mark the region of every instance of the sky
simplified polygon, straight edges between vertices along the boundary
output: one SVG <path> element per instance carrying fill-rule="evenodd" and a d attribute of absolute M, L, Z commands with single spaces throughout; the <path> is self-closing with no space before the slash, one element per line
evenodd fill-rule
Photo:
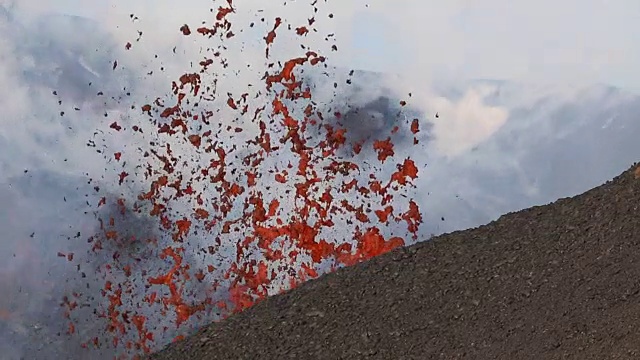
<path fill-rule="evenodd" d="M 302 39 L 279 34 L 271 52 L 274 59 L 283 61 L 299 55 L 301 41 L 328 55 L 331 64 L 340 68 L 379 71 L 358 79 L 364 88 L 358 91 L 343 86 L 335 102 L 333 80 L 344 85 L 345 73 L 329 70 L 328 81 L 314 89 L 314 99 L 322 106 L 350 114 L 348 130 L 365 137 L 388 130 L 396 123 L 392 119 L 401 99 L 409 101 L 407 107 L 421 122 L 421 147 L 416 152 L 410 137 L 399 138 L 395 157 L 414 156 L 421 172 L 413 195 L 423 211 L 421 238 L 484 224 L 508 212 L 578 194 L 612 177 L 628 167 L 640 151 L 635 135 L 640 129 L 635 117 L 640 111 L 640 75 L 634 70 L 640 58 L 640 4 L 635 1 L 533 1 L 529 2 L 483 1 L 331 1 L 322 3 L 316 17 L 319 31 Z M 106 130 L 115 119 L 126 126 L 129 116 L 139 116 L 139 110 L 122 106 L 118 100 L 97 94 L 98 88 L 111 95 L 129 93 L 122 104 L 145 104 L 170 91 L 169 83 L 184 73 L 209 40 L 184 36 L 178 30 L 184 23 L 194 28 L 210 16 L 211 0 L 117 0 L 89 2 L 77 0 L 0 0 L 0 5 L 13 5 L 20 26 L 0 18 L 0 49 L 0 149 L 0 226 L 6 230 L 0 237 L 0 284 L 9 280 L 19 298 L 0 297 L 0 320 L 5 320 L 3 309 L 21 302 L 30 304 L 27 312 L 41 316 L 51 313 L 50 293 L 61 295 L 85 285 L 79 274 L 91 276 L 91 269 L 63 270 L 57 251 L 74 252 L 79 262 L 88 245 L 74 234 L 95 231 L 91 210 L 100 199 L 94 188 L 130 199 L 150 186 L 131 158 L 123 166 L 130 174 L 125 187 L 116 183 L 121 168 L 94 150 L 134 152 L 152 140 L 152 126 L 142 128 L 149 137 L 113 136 Z M 246 25 L 235 29 L 237 41 L 228 44 L 229 69 L 219 79 L 219 90 L 240 93 L 264 74 L 264 37 L 278 15 L 294 26 L 306 23 L 311 15 L 309 1 L 265 2 L 261 0 L 235 0 L 234 23 Z M 176 142 L 173 149 L 196 159 L 184 166 L 186 171 L 208 164 L 208 158 Z M 122 228 L 155 234 L 147 218 L 134 218 Z M 258 183 L 274 197 L 284 197 L 286 192 L 267 180 Z M 30 325 L 13 319 L 13 333 L 27 333 Z M 258 133 L 249 123 L 246 132 L 238 135 L 237 143 Z M 219 118 L 227 125 L 234 125 L 224 103 Z M 81 16 L 94 22 L 50 16 L 54 13 Z M 207 240 L 194 235 L 188 240 L 197 245 L 208 245 Z M 279 158 L 264 166 L 286 166 L 287 158 Z M 166 267 L 167 261 L 149 261 L 149 266 Z M 363 109 L 366 116 L 349 113 L 350 108 Z M 376 156 L 371 150 L 362 156 L 370 162 Z M 169 321 L 155 314 L 154 325 Z M 380 97 L 386 97 L 390 105 L 380 107 Z M 395 170 L 393 163 L 387 163 L 386 174 Z M 171 335 L 163 334 L 159 341 L 170 341 Z M 251 21 L 257 24 L 253 31 L 246 27 Z M 127 41 L 133 44 L 131 50 L 123 50 Z M 81 329 L 89 334 L 97 329 L 88 327 Z M 364 123 L 370 114 L 376 123 Z M 206 261 L 195 255 L 189 261 Z M 475 79 L 504 81 L 470 82 Z M 44 259 L 35 267 L 34 258 Z"/>
<path fill-rule="evenodd" d="M 379 67 L 386 70 L 393 68 L 395 62 L 407 63 L 408 69 L 425 67 L 449 77 L 520 80 L 532 80 L 548 82 L 562 82 L 603 83 L 638 90 L 640 86 L 640 75 L 634 70 L 640 58 L 640 46 L 637 40 L 640 35 L 640 4 L 635 1 L 610 1 L 592 0 L 556 2 L 551 0 L 511 2 L 489 0 L 480 2 L 470 1 L 398 1 L 392 2 L 372 1 L 368 8 L 355 12 L 365 18 L 352 29 L 354 44 L 360 43 L 369 34 L 385 33 L 380 42 L 366 46 L 371 58 L 381 58 Z M 367 64 L 367 57 L 358 57 L 358 63 Z"/>
<path fill-rule="evenodd" d="M 546 82 L 601 83 L 618 86 L 635 91 L 640 91 L 640 74 L 635 69 L 640 60 L 640 3 L 633 0 L 608 1 L 600 0 L 570 0 L 559 2 L 550 0 L 511 2 L 489 0 L 480 2 L 465 0 L 438 1 L 416 0 L 401 0 L 390 2 L 382 0 L 329 1 L 323 6 L 336 14 L 335 23 L 341 37 L 340 61 L 353 67 L 383 71 L 418 72 L 432 78 L 465 78 L 527 80 Z M 78 0 L 51 0 L 44 5 L 39 1 L 23 0 L 29 9 L 48 10 L 91 17 L 100 20 L 110 13 L 160 13 L 166 9 L 176 7 L 174 1 L 165 0 L 101 1 L 88 3 Z M 181 1 L 175 12 L 189 15 L 200 12 L 204 0 Z M 282 6 L 272 5 L 272 11 L 277 12 Z M 289 5 L 297 3 L 308 3 L 304 1 L 290 1 Z"/>

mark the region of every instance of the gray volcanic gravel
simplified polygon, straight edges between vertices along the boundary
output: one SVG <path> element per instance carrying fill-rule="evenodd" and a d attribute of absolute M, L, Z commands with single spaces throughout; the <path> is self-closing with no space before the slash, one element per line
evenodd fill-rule
<path fill-rule="evenodd" d="M 268 299 L 219 323 L 213 323 L 184 340 L 170 345 L 149 358 L 158 360 L 181 359 L 571 359 L 640 359 L 640 169 L 634 166 L 612 181 L 575 197 L 505 215 L 486 226 L 452 233 L 394 251 L 355 266 L 344 268 L 306 283 L 291 291 Z"/>

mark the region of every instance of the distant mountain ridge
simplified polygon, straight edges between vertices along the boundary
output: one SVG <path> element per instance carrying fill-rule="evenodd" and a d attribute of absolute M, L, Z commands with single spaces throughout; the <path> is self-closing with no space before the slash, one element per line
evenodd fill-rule
<path fill-rule="evenodd" d="M 428 217 L 433 221 L 444 215 L 449 223 L 440 223 L 438 233 L 446 232 L 476 226 L 497 218 L 501 214 L 551 202 L 559 198 L 574 196 L 603 182 L 630 166 L 640 155 L 640 143 L 636 137 L 640 132 L 640 97 L 617 88 L 599 85 L 586 88 L 541 87 L 532 92 L 519 83 L 477 81 L 470 86 L 486 86 L 492 89 L 484 100 L 488 103 L 506 108 L 510 113 L 506 123 L 488 139 L 455 159 L 432 161 L 424 187 L 435 197 L 446 203 Z M 424 204 L 434 203 L 427 197 Z M 468 219 L 461 215 L 467 213 Z"/>

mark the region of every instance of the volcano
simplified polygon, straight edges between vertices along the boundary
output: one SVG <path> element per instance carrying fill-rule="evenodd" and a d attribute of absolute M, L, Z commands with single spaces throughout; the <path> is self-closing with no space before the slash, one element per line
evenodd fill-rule
<path fill-rule="evenodd" d="M 16 64 L 15 78 L 27 88 L 37 89 L 29 111 L 17 112 L 12 124 L 31 124 L 44 131 L 37 133 L 7 125 L 0 139 L 0 147 L 8 149 L 0 164 L 17 172 L 1 171 L 0 220 L 4 220 L 2 283 L 8 291 L 0 303 L 0 346 L 6 358 L 79 358 L 83 344 L 63 335 L 68 325 L 60 304 L 69 293 L 82 291 L 81 313 L 75 312 L 76 332 L 87 338 L 107 338 L 106 323 L 95 311 L 108 305 L 103 292 L 106 287 L 96 269 L 123 255 L 141 265 L 133 269 L 131 277 L 137 284 L 135 295 L 144 295 L 147 269 L 169 266 L 163 258 L 141 256 L 146 248 L 139 239 L 157 236 L 157 226 L 148 217 L 132 215 L 118 223 L 118 232 L 131 241 L 117 242 L 102 255 L 82 257 L 92 246 L 96 217 L 108 219 L 119 214 L 116 207 L 106 207 L 93 216 L 104 192 L 122 189 L 102 177 L 102 155 L 96 161 L 75 157 L 74 172 L 56 164 L 67 163 L 66 155 L 85 154 L 84 136 L 88 141 L 98 118 L 125 116 L 126 106 L 118 101 L 129 93 L 146 96 L 139 67 L 121 66 L 115 71 L 115 50 L 126 51 L 95 23 L 72 15 L 39 18 L 33 29 L 19 24 L 0 7 L 0 25 L 14 29 L 8 52 L 26 60 Z M 484 224 L 503 214 L 581 192 L 618 173 L 638 156 L 636 116 L 640 99 L 609 87 L 550 92 L 501 81 L 481 81 L 463 85 L 461 89 L 441 89 L 435 100 L 422 106 L 420 99 L 401 106 L 404 90 L 380 85 L 383 74 L 356 71 L 350 78 L 338 79 L 334 73 L 324 78 L 329 91 L 314 91 L 314 97 L 327 114 L 342 113 L 342 117 L 325 117 L 326 122 L 348 128 L 348 146 L 388 131 L 414 117 L 422 119 L 420 143 L 428 148 L 418 156 L 430 164 L 420 174 L 418 198 L 426 219 L 419 241 L 428 240 L 431 233 L 442 233 Z M 543 271 L 579 271 L 568 261 L 546 265 L 495 240 L 512 238 L 495 229 L 487 235 L 475 235 L 471 242 L 485 244 L 482 249 L 436 239 L 435 245 L 420 245 L 395 254 L 408 257 L 396 266 L 367 271 L 389 261 L 387 256 L 327 277 L 275 300 L 276 310 L 256 310 L 213 326 L 225 327 L 240 321 L 249 321 L 230 332 L 238 352 L 221 349 L 221 359 L 261 353 L 278 357 L 288 348 L 293 357 L 360 356 L 369 353 L 382 357 L 425 357 L 424 346 L 452 357 L 464 351 L 478 357 L 504 356 L 490 345 L 518 337 L 538 339 L 520 328 L 534 321 L 505 308 L 525 295 L 498 287 L 502 280 L 515 277 L 545 295 L 549 311 L 556 311 L 549 299 L 563 300 L 528 273 L 509 275 L 486 267 L 516 263 L 528 266 L 532 275 L 551 276 Z M 461 111 L 471 98 L 482 111 L 488 106 L 503 109 L 508 118 L 489 138 L 480 139 L 451 158 L 431 147 L 459 130 L 445 125 L 461 121 L 490 120 L 491 112 Z M 192 254 L 209 239 L 195 235 L 186 242 L 191 252 L 184 261 L 195 268 L 206 265 L 204 258 Z M 185 344 L 210 352 L 225 333 L 217 330 Z M 272 333 L 236 332 L 260 319 L 261 311 L 270 311 L 283 318 L 263 318 Z M 408 150 L 415 139 L 398 132 L 392 140 L 398 150 Z M 171 320 L 165 314 L 148 312 L 150 326 L 158 329 Z M 609 219 L 583 212 L 581 216 L 593 216 L 585 222 L 610 226 Z M 106 345 L 86 358 L 114 358 Z M 154 339 L 159 346 L 169 342 L 176 334 L 173 329 Z M 189 302 L 207 294 L 203 286 L 190 289 Z M 537 340 L 522 348 L 535 354 L 547 344 Z M 57 144 L 66 148 L 44 160 L 39 149 L 49 153 Z M 348 84 L 351 89 L 334 96 L 335 83 Z M 138 302 L 128 300 L 121 307 L 126 311 L 137 311 Z M 450 325 L 447 315 L 476 322 Z M 326 281 L 330 289 L 315 295 L 307 295 Z M 306 305 L 306 296 L 316 296 L 321 303 Z M 491 333 L 489 340 L 463 331 Z M 299 318 L 294 318 L 298 307 L 289 301 L 305 305 Z M 475 273 L 490 284 L 472 283 Z M 469 306 L 479 307 L 479 314 L 464 313 Z M 443 309 L 444 313 L 421 314 L 426 309 Z M 588 332 L 587 323 L 578 323 L 578 332 Z M 489 310 L 515 318 L 484 315 Z M 120 151 L 121 147 L 105 146 L 105 152 Z M 577 231 L 583 223 L 574 223 L 567 231 Z M 548 331 L 543 327 L 534 327 L 534 335 Z M 398 347 L 390 350 L 378 345 L 386 343 Z M 504 327 L 513 335 L 499 337 Z M 375 160 L 375 151 L 361 153 Z M 219 314 L 211 314 L 201 325 L 211 321 Z M 498 261 L 495 256 L 517 255 Z M 422 256 L 414 249 L 430 249 Z M 464 349 L 470 338 L 473 351 Z M 534 291 L 524 287 L 528 299 Z M 245 350 L 251 342 L 260 346 Z M 588 345 L 593 337 L 581 338 Z M 420 340 L 426 345 L 410 346 Z M 455 233 L 444 238 L 461 238 Z M 513 239 L 528 251 L 540 255 Z M 84 139 L 75 144 L 72 137 Z M 96 147 L 94 139 L 86 146 Z M 229 298 L 221 289 L 220 297 Z M 77 129 L 87 127 L 83 135 Z"/>

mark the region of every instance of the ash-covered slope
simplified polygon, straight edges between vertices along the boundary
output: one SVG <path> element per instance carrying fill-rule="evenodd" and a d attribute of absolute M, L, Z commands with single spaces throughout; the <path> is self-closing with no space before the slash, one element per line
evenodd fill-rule
<path fill-rule="evenodd" d="M 607 183 L 576 197 L 506 215 L 485 226 L 442 236 L 395 251 L 356 266 L 340 270 L 304 284 L 290 292 L 270 298 L 250 309 L 206 328 L 184 341 L 173 344 L 151 358 L 156 359 L 359 359 L 363 358 L 390 359 L 464 358 L 475 359 L 533 359 L 570 358 L 574 359 L 633 358 L 640 356 L 640 245 L 640 171 L 634 167 Z"/>

